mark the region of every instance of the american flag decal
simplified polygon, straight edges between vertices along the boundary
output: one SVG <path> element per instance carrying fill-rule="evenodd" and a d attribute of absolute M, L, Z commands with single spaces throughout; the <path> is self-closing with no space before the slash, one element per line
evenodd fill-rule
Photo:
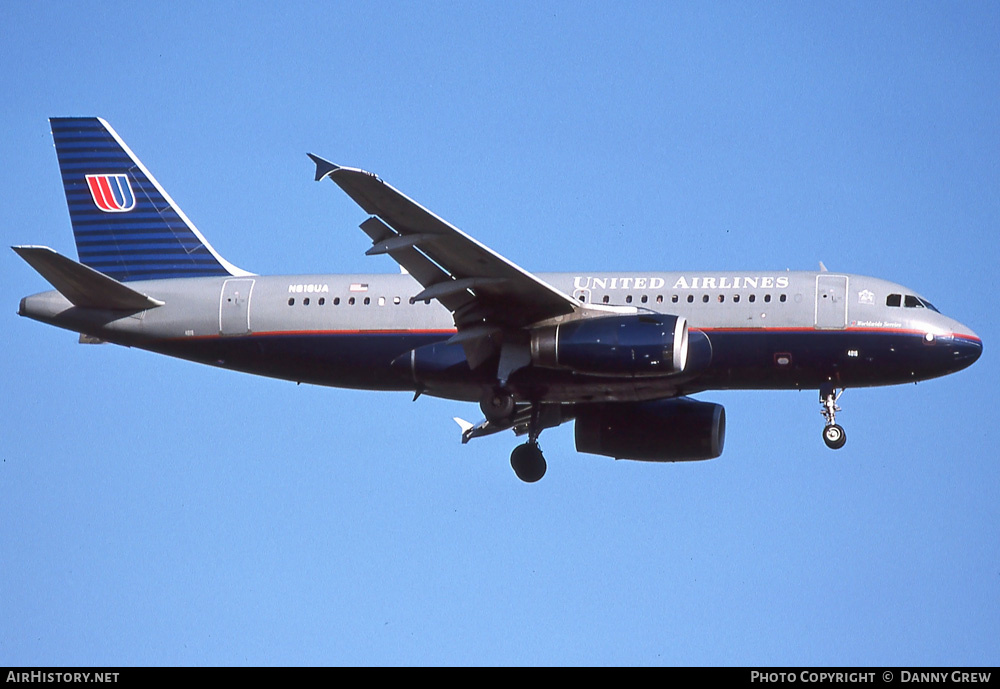
<path fill-rule="evenodd" d="M 102 175 L 85 175 L 94 202 L 101 211 L 108 212 L 126 212 L 132 210 L 135 206 L 135 197 L 132 191 L 127 174 L 104 174 Z"/>

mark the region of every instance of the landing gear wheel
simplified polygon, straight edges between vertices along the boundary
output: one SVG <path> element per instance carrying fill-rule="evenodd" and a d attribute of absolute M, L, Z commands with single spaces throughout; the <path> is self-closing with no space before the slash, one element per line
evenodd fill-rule
<path fill-rule="evenodd" d="M 846 433 L 842 427 L 836 424 L 825 426 L 823 433 L 823 438 L 826 445 L 831 449 L 840 449 L 846 444 Z"/>
<path fill-rule="evenodd" d="M 515 402 L 513 394 L 504 389 L 498 388 L 488 392 L 482 399 L 480 403 L 481 410 L 488 421 L 495 423 L 505 422 L 513 415 L 515 408 Z"/>
<path fill-rule="evenodd" d="M 836 423 L 836 413 L 842 409 L 837 405 L 837 401 L 843 393 L 844 389 L 838 391 L 829 384 L 820 389 L 820 395 L 821 413 L 826 422 L 823 432 L 823 440 L 828 447 L 835 450 L 843 447 L 846 442 L 846 434 L 843 428 Z"/>
<path fill-rule="evenodd" d="M 536 443 L 529 442 L 518 446 L 512 451 L 510 462 L 513 469 L 518 478 L 527 483 L 534 483 L 541 479 L 546 472 L 547 466 L 541 450 Z"/>

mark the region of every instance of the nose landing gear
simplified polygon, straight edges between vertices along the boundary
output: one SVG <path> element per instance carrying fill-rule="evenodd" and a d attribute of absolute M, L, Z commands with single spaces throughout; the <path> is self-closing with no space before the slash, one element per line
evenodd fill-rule
<path fill-rule="evenodd" d="M 820 392 L 821 413 L 826 421 L 823 431 L 823 440 L 829 449 L 841 449 L 846 443 L 846 433 L 842 427 L 836 423 L 836 413 L 842 409 L 837 405 L 837 401 L 844 392 L 843 388 L 838 392 L 836 388 L 822 388 Z"/>

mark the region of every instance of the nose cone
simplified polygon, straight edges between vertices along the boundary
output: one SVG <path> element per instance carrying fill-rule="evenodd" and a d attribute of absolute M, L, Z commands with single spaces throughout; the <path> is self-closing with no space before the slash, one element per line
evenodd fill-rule
<path fill-rule="evenodd" d="M 981 338 L 966 327 L 955 333 L 953 344 L 953 352 L 956 364 L 961 368 L 965 368 L 976 362 L 981 355 L 983 350 L 983 346 Z"/>

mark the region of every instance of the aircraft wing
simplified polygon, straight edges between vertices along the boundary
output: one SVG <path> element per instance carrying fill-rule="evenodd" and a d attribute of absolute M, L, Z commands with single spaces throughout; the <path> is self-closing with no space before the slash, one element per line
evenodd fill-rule
<path fill-rule="evenodd" d="M 374 175 L 359 169 L 341 167 L 310 154 L 317 166 L 316 181 L 328 177 L 346 192 L 363 210 L 372 215 L 361 227 L 374 240 L 368 255 L 389 254 L 425 288 L 414 300 L 437 299 L 453 312 L 458 333 L 455 342 L 474 342 L 509 329 L 521 328 L 542 320 L 571 313 L 581 306 L 572 297 L 548 284 L 501 256 L 401 193 Z"/>

